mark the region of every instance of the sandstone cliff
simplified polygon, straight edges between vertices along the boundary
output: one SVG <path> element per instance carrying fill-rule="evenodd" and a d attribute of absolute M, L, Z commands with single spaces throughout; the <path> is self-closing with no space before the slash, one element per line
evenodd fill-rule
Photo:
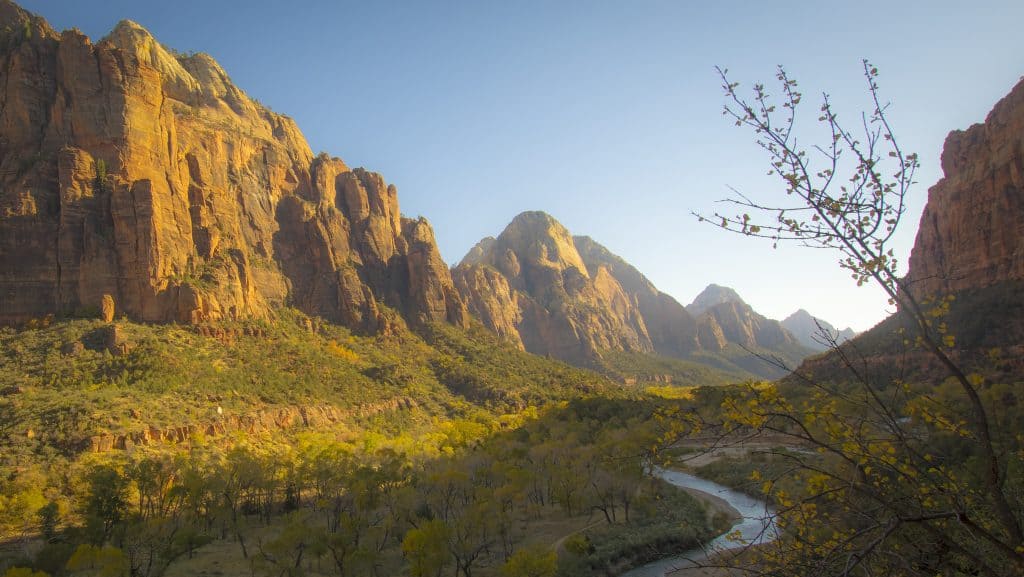
<path fill-rule="evenodd" d="M 947 294 L 955 297 L 947 313 L 941 317 L 956 345 L 950 354 L 966 368 L 990 374 L 1020 376 L 1024 344 L 1024 80 L 996 105 L 983 122 L 964 131 L 952 131 L 946 139 L 942 156 L 943 178 L 929 190 L 904 284 L 922 303 Z M 916 334 L 912 324 L 898 312 L 844 347 L 847 357 L 854 359 L 862 376 L 882 382 L 893 379 L 943 380 L 949 373 L 929 354 L 914 347 L 907 335 Z M 837 354 L 830 354 L 807 361 L 800 372 L 826 378 L 850 378 Z"/>
<path fill-rule="evenodd" d="M 182 55 L 166 49 L 139 25 L 125 21 L 96 44 L 75 29 L 60 33 L 8 1 L 0 0 L 0 263 L 0 324 L 51 314 L 71 314 L 98 310 L 106 294 L 113 297 L 118 313 L 143 321 L 193 323 L 227 317 L 260 316 L 285 303 L 363 331 L 378 331 L 388 322 L 382 304 L 397 310 L 413 322 L 445 320 L 462 324 L 466 312 L 438 252 L 428 223 L 401 218 L 396 191 L 378 174 L 348 167 L 341 159 L 314 155 L 293 120 L 270 111 L 237 88 L 214 60 L 205 54 Z"/>
<path fill-rule="evenodd" d="M 964 131 L 955 130 L 947 136 L 941 158 L 944 177 L 928 190 L 928 200 L 922 215 L 904 284 L 927 307 L 930 298 L 949 294 L 955 297 L 949 313 L 943 318 L 955 340 L 956 351 L 969 365 L 976 356 L 983 366 L 993 364 L 989 354 L 999 348 L 1004 354 L 1024 348 L 1024 226 L 1024 84 L 1024 79 L 995 105 L 982 124 L 977 124 Z"/>
<path fill-rule="evenodd" d="M 654 352 L 654 347 L 634 298 L 626 292 L 607 266 L 597 266 L 590 270 L 581 256 L 570 234 L 559 222 L 543 212 L 525 212 L 516 217 L 496 239 L 486 239 L 473 248 L 453 271 L 455 283 L 471 311 L 488 327 L 533 353 L 548 355 L 586 365 L 604 350 Z"/>
<path fill-rule="evenodd" d="M 941 158 L 944 177 L 929 190 L 927 204 L 921 218 L 918 233 L 910 259 L 906 285 L 920 297 L 990 286 L 1001 282 L 1024 279 L 1024 81 L 1020 81 L 991 111 L 983 124 L 977 124 L 964 131 L 953 131 L 947 137 Z"/>

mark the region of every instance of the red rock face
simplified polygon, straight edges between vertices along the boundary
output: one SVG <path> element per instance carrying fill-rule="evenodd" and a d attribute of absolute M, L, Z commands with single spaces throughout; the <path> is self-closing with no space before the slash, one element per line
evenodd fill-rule
<path fill-rule="evenodd" d="M 965 131 L 952 131 L 946 140 L 942 157 L 944 178 L 931 188 L 909 264 L 908 285 L 913 294 L 923 297 L 991 286 L 1001 282 L 1024 279 L 1024 82 L 1021 82 L 992 109 L 984 124 L 975 125 Z"/>
<path fill-rule="evenodd" d="M 118 313 L 143 321 L 193 323 L 227 317 L 263 316 L 274 307 L 288 304 L 362 330 L 378 330 L 383 322 L 380 304 L 393 307 L 415 322 L 442 321 L 464 322 L 464 308 L 441 261 L 427 223 L 403 227 L 395 189 L 375 173 L 347 167 L 340 159 L 314 155 L 293 120 L 271 112 L 234 86 L 218 64 L 206 55 L 179 56 L 163 48 L 144 28 L 122 21 L 107 38 L 95 44 L 75 30 L 57 34 L 46 23 L 4 0 L 0 4 L 0 189 L 0 324 L 41 316 L 99 310 L 105 294 L 113 297 Z"/>
<path fill-rule="evenodd" d="M 1024 340 L 1024 80 L 994 106 L 983 124 L 974 125 L 965 131 L 953 131 L 947 136 L 942 156 L 943 178 L 931 188 L 910 259 L 905 285 L 919 301 L 946 295 L 956 295 L 943 319 L 957 347 L 950 354 L 964 367 L 1000 379 L 1002 374 L 1016 380 L 1022 373 L 1020 354 Z M 883 383 L 896 378 L 940 382 L 949 372 L 929 353 L 907 346 L 901 330 L 914 335 L 914 323 L 898 313 L 845 345 L 848 354 L 864 361 L 865 376 Z M 827 379 L 850 378 L 838 354 L 829 354 L 808 361 L 799 371 Z"/>

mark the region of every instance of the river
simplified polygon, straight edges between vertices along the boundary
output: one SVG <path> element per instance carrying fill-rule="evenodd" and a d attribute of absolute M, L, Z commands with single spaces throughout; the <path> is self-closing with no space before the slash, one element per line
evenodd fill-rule
<path fill-rule="evenodd" d="M 729 531 L 701 547 L 643 565 L 625 573 L 620 577 L 662 577 L 668 573 L 677 569 L 694 566 L 693 560 L 705 559 L 710 554 L 744 546 L 752 543 L 756 544 L 769 542 L 776 537 L 776 530 L 769 517 L 774 513 L 765 502 L 710 481 L 682 472 L 657 468 L 653 472 L 665 481 L 682 488 L 689 488 L 719 497 L 725 501 L 739 513 L 742 518 Z M 738 532 L 739 538 L 728 538 L 727 536 Z"/>

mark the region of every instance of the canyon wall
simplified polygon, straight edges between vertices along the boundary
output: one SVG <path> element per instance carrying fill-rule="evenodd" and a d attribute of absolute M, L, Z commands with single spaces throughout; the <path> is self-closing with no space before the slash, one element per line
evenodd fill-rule
<path fill-rule="evenodd" d="M 57 34 L 45 22 L 4 0 L 0 2 L 0 291 L 0 323 L 14 323 L 45 315 L 92 314 L 109 294 L 120 313 L 139 321 L 196 323 L 230 317 L 258 317 L 286 304 L 366 332 L 380 331 L 390 321 L 381 306 L 396 310 L 411 322 L 446 321 L 464 325 L 466 313 L 426 221 L 402 218 L 395 188 L 378 175 L 324 154 L 315 156 L 293 120 L 271 111 L 239 90 L 215 61 L 205 54 L 181 55 L 162 46 L 146 30 L 123 20 L 107 37 L 95 43 L 75 29 Z"/>

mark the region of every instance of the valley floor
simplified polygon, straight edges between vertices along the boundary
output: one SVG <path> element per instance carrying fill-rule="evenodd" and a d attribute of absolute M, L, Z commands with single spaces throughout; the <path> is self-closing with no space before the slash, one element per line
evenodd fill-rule
<path fill-rule="evenodd" d="M 183 556 L 170 565 L 164 573 L 163 577 L 215 576 L 220 577 L 251 577 L 253 573 L 254 554 L 248 559 L 244 558 L 237 541 L 226 539 L 213 542 L 196 551 L 191 559 Z M 560 511 L 545 511 L 541 517 L 522 524 L 520 530 L 528 536 L 520 543 L 519 547 L 548 546 L 554 551 L 568 537 L 600 522 L 595 515 L 578 515 L 566 518 Z M 302 564 L 306 576 L 312 577 L 338 574 L 327 557 L 317 559 L 310 555 Z M 258 550 L 260 540 L 267 540 L 280 532 L 280 526 L 252 526 L 246 538 L 252 548 Z M 379 575 L 401 574 L 403 562 L 399 551 L 390 551 L 383 561 Z M 477 567 L 473 574 L 478 577 L 498 577 L 501 573 L 499 565 Z"/>

